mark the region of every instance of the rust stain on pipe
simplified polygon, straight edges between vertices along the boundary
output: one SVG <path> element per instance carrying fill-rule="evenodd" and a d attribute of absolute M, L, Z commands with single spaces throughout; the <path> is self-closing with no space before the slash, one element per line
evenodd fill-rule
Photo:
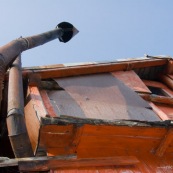
<path fill-rule="evenodd" d="M 56 29 L 56 30 L 45 33 L 31 37 L 21 38 L 14 40 L 7 44 L 1 47 L 0 48 L 0 103 L 2 99 L 2 92 L 3 86 L 2 88 L 5 73 L 7 68 L 8 68 L 19 54 L 24 51 L 31 48 L 41 45 L 58 37 L 58 35 L 62 36 L 62 29 Z"/>
<path fill-rule="evenodd" d="M 3 87 L 2 84 L 3 82 L 6 69 L 9 67 L 20 53 L 28 49 L 34 48 L 34 47 L 42 45 L 57 38 L 59 38 L 60 41 L 65 43 L 66 42 L 70 40 L 77 32 L 78 30 L 71 24 L 67 22 L 63 22 L 59 24 L 58 25 L 56 29 L 40 34 L 29 37 L 21 38 L 14 40 L 5 45 L 1 47 L 0 48 L 0 102 L 1 104 L 2 96 L 2 91 Z"/>
<path fill-rule="evenodd" d="M 25 123 L 24 112 L 24 104 L 22 76 L 21 69 L 21 58 L 19 55 L 17 58 L 12 65 L 12 66 L 9 73 L 9 78 L 8 97 L 8 109 L 7 122 L 8 132 L 13 151 L 15 155 L 15 157 L 19 158 L 22 157 L 32 157 L 33 153 L 30 142 L 27 132 Z"/>

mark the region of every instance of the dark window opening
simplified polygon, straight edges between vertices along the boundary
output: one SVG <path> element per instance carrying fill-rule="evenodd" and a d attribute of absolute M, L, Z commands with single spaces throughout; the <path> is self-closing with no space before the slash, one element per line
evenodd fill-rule
<path fill-rule="evenodd" d="M 161 96 L 171 97 L 162 89 L 157 87 L 149 86 L 148 87 L 152 93 L 153 94 Z"/>

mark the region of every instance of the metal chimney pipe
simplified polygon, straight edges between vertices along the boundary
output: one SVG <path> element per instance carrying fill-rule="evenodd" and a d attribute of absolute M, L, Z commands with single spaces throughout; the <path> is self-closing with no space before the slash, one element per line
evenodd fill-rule
<path fill-rule="evenodd" d="M 59 24 L 58 24 L 56 28 L 53 30 L 37 35 L 32 36 L 30 37 L 20 38 L 12 41 L 5 45 L 1 47 L 0 48 L 0 102 L 1 104 L 2 96 L 3 82 L 5 73 L 7 68 L 8 68 L 19 54 L 24 51 L 28 49 L 35 48 L 33 47 L 39 46 L 55 39 L 58 38 L 60 41 L 65 43 L 69 41 L 78 31 L 73 25 L 67 22 L 63 22 Z"/>
<path fill-rule="evenodd" d="M 21 67 L 21 56 L 19 55 L 13 63 L 11 68 L 10 69 L 9 74 L 8 93 L 8 108 L 7 123 L 8 133 L 11 144 L 13 151 L 14 154 L 16 158 L 28 157 L 32 157 L 34 156 L 29 138 L 26 127 L 24 113 L 24 102 L 23 89 L 23 85 Z"/>

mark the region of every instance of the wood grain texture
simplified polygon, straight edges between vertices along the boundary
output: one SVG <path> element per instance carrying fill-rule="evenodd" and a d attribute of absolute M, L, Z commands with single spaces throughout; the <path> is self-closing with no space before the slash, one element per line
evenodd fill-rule
<path fill-rule="evenodd" d="M 34 108 L 37 113 L 37 116 L 44 117 L 48 116 L 48 114 L 43 102 L 43 101 L 38 88 L 37 86 L 30 86 L 28 87 L 29 89 L 30 94 L 29 96 L 32 101 Z"/>
<path fill-rule="evenodd" d="M 170 89 L 164 84 L 160 82 L 156 81 L 147 80 L 143 80 L 143 81 L 146 86 L 157 87 L 155 88 L 160 88 L 171 97 L 173 97 L 173 91 Z"/>
<path fill-rule="evenodd" d="M 122 71 L 112 72 L 113 77 L 114 76 L 121 81 L 126 85 L 132 89 L 133 90 L 137 92 L 150 93 L 151 93 L 151 92 L 139 77 L 133 70 L 129 71 Z"/>
<path fill-rule="evenodd" d="M 162 110 L 158 108 L 159 107 L 154 104 L 155 103 L 150 102 L 149 103 L 151 106 L 153 110 L 163 121 L 168 120 L 170 119 L 167 114 L 162 111 Z"/>
<path fill-rule="evenodd" d="M 70 125 L 63 126 L 53 125 L 46 125 L 41 128 L 40 142 L 44 143 L 44 147 L 46 148 L 47 152 L 50 156 L 54 155 L 67 154 L 73 154 L 77 153 L 78 157 L 85 158 L 90 157 L 88 158 L 94 157 L 92 158 L 98 157 L 119 156 L 126 155 L 128 151 L 128 153 L 132 154 L 140 152 L 144 153 L 147 152 L 154 152 L 159 145 L 164 136 L 167 132 L 165 128 L 151 127 L 134 127 L 122 126 L 100 125 L 84 125 L 79 127 Z"/>
<path fill-rule="evenodd" d="M 74 168 L 68 168 L 70 169 L 65 168 L 55 169 L 50 171 L 50 173 L 77 173 L 101 173 L 172 173 L 173 171 L 173 157 L 172 155 L 168 155 L 165 157 L 161 157 L 163 158 L 158 157 L 153 154 L 145 153 L 147 154 L 139 154 L 136 156 L 139 160 L 140 162 L 134 165 L 116 166 L 108 166 L 92 167 Z"/>
<path fill-rule="evenodd" d="M 131 66 L 131 70 L 140 68 L 158 66 L 162 66 L 167 64 L 168 63 L 168 59 L 147 59 L 149 60 L 135 61 L 129 61 L 110 63 L 95 64 L 87 65 L 76 66 L 68 67 L 64 67 L 45 69 L 39 69 L 33 70 L 35 69 L 29 70 L 29 69 L 24 71 L 24 75 L 32 73 L 38 74 L 41 78 L 42 79 L 51 78 L 64 77 L 80 75 L 93 74 L 99 73 L 112 72 L 122 70 L 122 71 L 125 70 L 129 69 L 129 66 Z"/>
<path fill-rule="evenodd" d="M 139 161 L 135 156 L 117 156 L 119 157 L 114 157 L 96 158 L 91 158 L 73 159 L 63 159 L 65 160 L 51 158 L 46 160 L 41 159 L 36 161 L 19 161 L 19 167 L 20 171 L 47 171 L 51 169 L 64 168 L 71 168 L 88 167 L 103 166 L 122 165 L 134 165 L 140 162 Z"/>
<path fill-rule="evenodd" d="M 58 116 L 55 111 L 51 103 L 46 91 L 44 90 L 40 90 L 40 94 L 42 98 L 44 104 L 47 112 L 48 112 L 48 116 L 53 117 L 57 117 Z"/>
<path fill-rule="evenodd" d="M 39 136 L 39 130 L 40 126 L 39 119 L 38 119 L 36 110 L 35 110 L 33 105 L 34 105 L 32 98 L 30 96 L 30 90 L 28 89 L 27 97 L 26 101 L 27 101 L 24 108 L 25 116 L 26 125 L 29 137 L 31 142 L 32 148 L 35 154 L 36 154 L 37 146 L 39 142 L 38 140 Z"/>
<path fill-rule="evenodd" d="M 153 95 L 145 94 L 139 94 L 142 98 L 146 100 L 151 102 L 163 104 L 168 105 L 173 105 L 173 98 L 165 96 L 163 96 L 152 94 Z"/>
<path fill-rule="evenodd" d="M 173 120 L 173 109 L 172 105 L 158 104 L 156 104 L 157 107 L 166 114 L 169 120 Z"/>
<path fill-rule="evenodd" d="M 172 91 L 173 89 L 173 82 L 172 78 L 168 77 L 170 76 L 165 75 L 161 75 L 160 78 L 160 79 L 164 84 L 168 86 L 168 89 L 169 87 Z"/>
<path fill-rule="evenodd" d="M 173 130 L 171 129 L 170 128 L 162 140 L 157 149 L 155 153 L 156 155 L 162 157 L 165 153 L 165 152 L 170 144 L 172 143 L 173 139 Z"/>
<path fill-rule="evenodd" d="M 133 127 L 117 126 L 116 127 L 110 126 L 95 126 L 85 125 L 81 139 L 77 149 L 78 156 L 81 157 L 105 157 L 118 155 L 130 153 L 130 154 L 139 153 L 143 153 L 154 152 L 157 147 L 166 133 L 166 129 L 162 128 L 137 127 Z"/>

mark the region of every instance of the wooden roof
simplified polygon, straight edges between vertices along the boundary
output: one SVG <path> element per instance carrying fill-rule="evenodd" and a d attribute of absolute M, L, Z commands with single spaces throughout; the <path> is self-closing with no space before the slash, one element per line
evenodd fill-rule
<path fill-rule="evenodd" d="M 125 172 L 129 173 L 146 172 L 172 172 L 173 168 L 173 157 L 172 153 L 173 149 L 172 141 L 173 137 L 172 129 L 173 111 L 173 83 L 172 79 L 173 71 L 172 59 L 169 57 L 143 57 L 145 58 L 125 60 L 110 62 L 95 62 L 72 64 L 66 64 L 27 68 L 23 68 L 23 77 L 29 80 L 24 86 L 27 88 L 27 94 L 25 98 L 25 116 L 26 124 L 33 151 L 35 155 L 35 159 L 25 160 L 19 160 L 18 163 L 20 171 L 46 171 L 50 170 L 51 173 L 68 172 Z M 70 159 L 71 154 L 76 156 Z"/>

